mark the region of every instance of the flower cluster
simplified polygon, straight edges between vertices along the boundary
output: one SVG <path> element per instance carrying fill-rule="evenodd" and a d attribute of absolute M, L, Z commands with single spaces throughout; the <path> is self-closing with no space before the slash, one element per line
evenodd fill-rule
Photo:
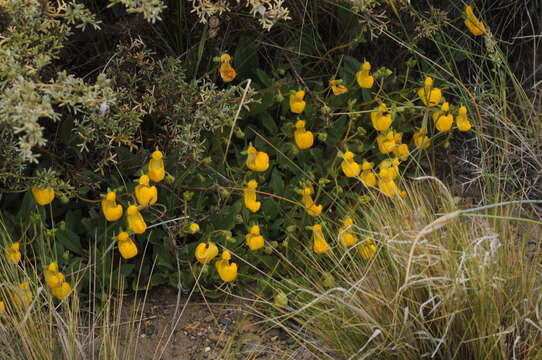
<path fill-rule="evenodd" d="M 166 172 L 162 152 L 156 150 L 151 154 L 151 158 L 147 165 L 147 173 L 140 176 L 138 182 L 134 190 L 134 195 L 137 205 L 133 204 L 129 205 L 126 210 L 126 224 L 128 229 L 135 234 L 142 234 L 147 230 L 147 225 L 140 210 L 157 203 L 158 197 L 158 191 L 155 185 L 151 185 L 150 181 L 157 183 L 161 182 L 165 178 Z M 122 218 L 124 211 L 122 205 L 117 202 L 117 196 L 115 191 L 109 191 L 101 201 L 101 206 L 102 212 L 106 220 L 110 222 L 115 222 Z M 123 231 L 117 235 L 118 247 L 121 256 L 125 259 L 129 259 L 135 257 L 138 252 L 137 247 L 135 243 L 127 232 Z"/>
<path fill-rule="evenodd" d="M 53 295 L 60 300 L 62 300 L 68 296 L 71 293 L 72 289 L 69 283 L 66 281 L 63 273 L 58 271 L 58 266 L 56 262 L 51 262 L 47 268 L 44 272 L 44 276 L 47 284 Z"/>

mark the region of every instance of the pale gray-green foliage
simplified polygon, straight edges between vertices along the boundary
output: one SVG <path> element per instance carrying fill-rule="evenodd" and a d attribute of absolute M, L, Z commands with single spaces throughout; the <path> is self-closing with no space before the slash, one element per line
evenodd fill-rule
<path fill-rule="evenodd" d="M 238 108 L 243 89 L 239 86 L 230 85 L 225 89 L 218 89 L 216 85 L 208 80 L 186 81 L 181 61 L 176 58 L 168 57 L 156 60 L 156 55 L 146 48 L 141 40 L 135 39 L 131 43 L 119 46 L 116 56 L 107 72 L 117 92 L 122 95 L 122 101 L 115 106 L 125 110 L 114 111 L 112 116 L 122 123 L 121 117 L 127 118 L 131 111 L 138 111 L 131 114 L 133 118 L 139 115 L 147 115 L 157 133 L 143 135 L 152 139 L 171 156 L 175 155 L 181 166 L 183 161 L 198 159 L 205 148 L 202 131 L 215 132 L 231 124 Z M 253 101 L 254 92 L 249 91 L 244 101 L 245 105 Z M 83 124 L 79 124 L 79 132 L 87 134 L 92 132 Z M 124 145 L 131 146 L 127 138 L 123 138 Z"/>
<path fill-rule="evenodd" d="M 166 7 L 164 3 L 160 0 L 114 0 L 110 1 L 111 5 L 118 3 L 122 3 L 126 7 L 128 12 L 133 13 L 141 13 L 147 21 L 153 23 L 157 20 L 161 20 L 160 14 Z"/>
<path fill-rule="evenodd" d="M 90 12 L 80 4 L 64 3 L 56 7 L 34 0 L 9 0 L 1 3 L 0 25 L 3 31 L 3 38 L 0 49 L 0 135 L 0 180 L 19 174 L 27 162 L 37 162 L 38 157 L 34 148 L 47 144 L 43 134 L 43 128 L 40 121 L 44 119 L 58 120 L 62 117 L 57 108 L 66 107 L 74 113 L 87 111 L 110 91 L 106 88 L 100 89 L 98 85 L 86 85 L 82 80 L 62 72 L 54 80 L 44 81 L 41 71 L 57 57 L 65 41 L 72 33 L 70 24 L 76 24 L 80 27 L 92 26 L 98 29 L 98 23 Z"/>
<path fill-rule="evenodd" d="M 170 58 L 160 59 L 138 39 L 120 45 L 114 55 L 101 70 L 100 74 L 87 80 L 62 70 L 60 52 L 75 28 L 92 27 L 99 30 L 99 23 L 90 11 L 81 4 L 59 2 L 55 4 L 31 0 L 0 0 L 0 28 L 4 35 L 0 45 L 0 183 L 10 186 L 25 185 L 22 176 L 30 163 L 39 163 L 42 151 L 46 150 L 49 155 L 37 167 L 64 167 L 65 154 L 73 153 L 73 149 L 62 148 L 62 153 L 57 153 L 57 141 L 62 140 L 61 146 L 74 146 L 81 159 L 93 170 L 100 170 L 116 162 L 117 146 L 124 146 L 132 150 L 140 148 L 142 138 L 149 139 L 182 161 L 197 158 L 204 150 L 203 131 L 215 131 L 231 124 L 240 103 L 242 88 L 231 85 L 222 90 L 208 80 L 186 82 L 180 59 Z M 129 7 L 140 7 L 145 18 L 158 20 L 158 2 L 124 3 Z M 153 134 L 145 134 L 140 131 L 140 125 L 146 119 L 157 124 Z M 253 93 L 251 89 L 245 98 L 244 106 L 252 101 Z"/>

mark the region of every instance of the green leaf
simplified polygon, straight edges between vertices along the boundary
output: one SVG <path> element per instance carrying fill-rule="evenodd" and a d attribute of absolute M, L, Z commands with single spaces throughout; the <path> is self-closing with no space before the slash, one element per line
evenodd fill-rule
<path fill-rule="evenodd" d="M 274 168 L 272 172 L 270 183 L 272 190 L 274 194 L 283 194 L 284 192 L 285 184 L 280 172 L 277 168 Z"/>
<path fill-rule="evenodd" d="M 78 255 L 84 255 L 84 251 L 80 244 L 80 240 L 79 236 L 75 233 L 71 231 L 66 229 L 67 230 L 58 229 L 56 232 L 55 241 L 57 241 L 65 248 Z"/>
<path fill-rule="evenodd" d="M 269 133 L 273 134 L 277 134 L 279 130 L 279 129 L 274 120 L 272 116 L 267 112 L 261 112 L 260 117 L 261 123 Z"/>

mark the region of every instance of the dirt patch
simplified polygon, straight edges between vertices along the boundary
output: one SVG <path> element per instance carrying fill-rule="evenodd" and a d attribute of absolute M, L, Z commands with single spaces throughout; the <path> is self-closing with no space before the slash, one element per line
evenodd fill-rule
<path fill-rule="evenodd" d="M 259 359 L 263 360 L 280 359 L 312 360 L 319 358 L 307 349 L 296 343 L 295 339 L 283 330 L 261 323 L 249 310 L 249 304 L 230 298 L 221 299 L 221 302 L 210 302 L 201 297 L 182 297 L 178 300 L 175 288 L 158 288 L 148 293 L 136 316 L 138 341 L 137 350 L 138 358 L 142 360 L 153 359 L 176 360 L 225 359 Z M 130 321 L 130 309 L 132 309 L 133 299 L 127 302 L 124 318 L 126 322 Z"/>

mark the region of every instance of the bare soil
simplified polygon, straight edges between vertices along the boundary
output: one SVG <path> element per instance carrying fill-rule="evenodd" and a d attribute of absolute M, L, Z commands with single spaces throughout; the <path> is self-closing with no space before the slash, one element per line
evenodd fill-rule
<path fill-rule="evenodd" d="M 137 315 L 138 327 L 137 333 L 138 339 L 137 351 L 141 360 L 153 359 L 168 360 L 233 359 L 255 359 L 264 360 L 281 359 L 314 360 L 319 358 L 313 353 L 299 344 L 283 330 L 261 322 L 250 311 L 249 303 L 230 298 L 217 302 L 210 302 L 203 298 L 194 296 L 190 299 L 183 296 L 178 300 L 176 289 L 161 287 L 149 292 Z M 129 321 L 132 301 L 127 302 L 125 320 Z"/>

